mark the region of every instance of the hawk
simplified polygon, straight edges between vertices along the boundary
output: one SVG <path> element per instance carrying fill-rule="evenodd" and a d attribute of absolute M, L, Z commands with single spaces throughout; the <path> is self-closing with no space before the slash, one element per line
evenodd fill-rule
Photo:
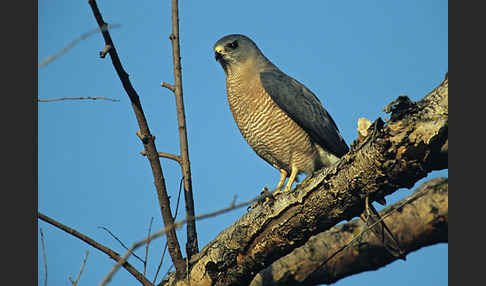
<path fill-rule="evenodd" d="M 226 75 L 226 83 L 228 102 L 235 121 L 243 137 L 258 156 L 280 171 L 280 179 L 277 185 L 277 193 L 281 190 L 287 177 L 289 178 L 283 192 L 289 191 L 298 174 L 303 173 L 307 175 L 318 169 L 332 165 L 350 150 L 340 134 L 336 124 L 314 93 L 301 83 L 284 73 L 266 57 L 252 40 L 246 36 L 237 34 L 232 34 L 219 39 L 214 46 L 215 58 L 221 65 Z"/>

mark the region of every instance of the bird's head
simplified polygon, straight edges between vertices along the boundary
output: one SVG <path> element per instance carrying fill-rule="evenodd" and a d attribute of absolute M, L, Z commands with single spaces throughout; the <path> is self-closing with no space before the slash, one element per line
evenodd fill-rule
<path fill-rule="evenodd" d="M 262 62 L 267 64 L 268 60 L 263 55 L 260 50 L 252 40 L 244 35 L 235 34 L 225 36 L 217 41 L 214 46 L 215 58 L 222 66 L 226 74 L 230 73 L 231 71 L 239 68 L 250 61 L 254 63 Z"/>

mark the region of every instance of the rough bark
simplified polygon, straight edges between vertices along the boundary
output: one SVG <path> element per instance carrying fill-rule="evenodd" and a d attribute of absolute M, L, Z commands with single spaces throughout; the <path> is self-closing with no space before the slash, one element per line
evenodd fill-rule
<path fill-rule="evenodd" d="M 379 118 L 370 126 L 370 132 L 364 139 L 353 142 L 351 149 L 337 164 L 330 168 L 319 170 L 307 178 L 292 191 L 279 196 L 271 203 L 260 205 L 243 216 L 231 226 L 222 232 L 196 255 L 190 260 L 193 267 L 189 270 L 191 285 L 249 285 L 255 275 L 280 258 L 288 254 L 308 241 L 310 237 L 327 230 L 343 220 L 351 220 L 363 211 L 364 201 L 367 196 L 372 200 L 381 200 L 401 187 L 410 188 L 420 179 L 425 177 L 430 171 L 448 168 L 448 78 L 419 102 L 412 102 L 405 96 L 400 96 L 384 109 L 392 114 L 386 123 Z M 177 285 L 185 285 L 186 281 L 178 281 Z M 169 283 L 174 282 L 171 276 Z"/>
<path fill-rule="evenodd" d="M 284 257 L 276 261 L 257 275 L 249 286 L 280 285 L 305 285 L 328 284 L 335 282 L 340 279 L 364 271 L 375 270 L 399 259 L 389 254 L 378 237 L 368 230 L 360 238 L 351 243 L 349 247 L 338 253 L 360 233 L 365 229 L 365 223 L 359 219 L 336 226 L 327 231 L 312 237 L 303 245 Z M 423 247 L 443 242 L 448 242 L 448 179 L 438 177 L 423 184 L 410 196 L 416 198 L 407 204 L 403 205 L 410 197 L 404 199 L 380 212 L 382 217 L 390 213 L 390 216 L 385 219 L 386 224 L 397 237 L 398 242 L 407 254 Z"/>

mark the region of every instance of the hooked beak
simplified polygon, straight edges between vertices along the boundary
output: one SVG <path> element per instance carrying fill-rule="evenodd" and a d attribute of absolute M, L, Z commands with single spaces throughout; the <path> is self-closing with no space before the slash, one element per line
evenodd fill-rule
<path fill-rule="evenodd" d="M 219 45 L 214 48 L 215 52 L 215 59 L 220 62 L 223 58 L 223 54 L 222 53 L 224 49 L 223 46 L 222 46 Z"/>
<path fill-rule="evenodd" d="M 215 60 L 219 62 L 221 65 L 225 73 L 226 75 L 228 71 L 228 63 L 226 59 L 225 61 L 224 54 L 224 47 L 219 45 L 214 48 L 215 54 Z"/>
<path fill-rule="evenodd" d="M 223 57 L 221 53 L 215 52 L 215 60 L 217 61 L 221 61 Z"/>

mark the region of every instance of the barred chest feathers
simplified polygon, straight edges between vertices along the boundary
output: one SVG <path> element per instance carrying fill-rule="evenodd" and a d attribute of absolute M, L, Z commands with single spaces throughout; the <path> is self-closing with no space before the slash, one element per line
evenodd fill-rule
<path fill-rule="evenodd" d="M 252 76 L 240 76 L 236 74 L 228 75 L 226 82 L 228 102 L 235 121 L 243 137 L 254 151 L 262 158 L 277 169 L 283 169 L 290 173 L 293 164 L 303 172 L 308 174 L 315 170 L 317 165 L 321 165 L 319 161 L 319 154 L 307 133 L 282 110 L 276 104 L 265 91 L 262 86 L 257 72 Z"/>

